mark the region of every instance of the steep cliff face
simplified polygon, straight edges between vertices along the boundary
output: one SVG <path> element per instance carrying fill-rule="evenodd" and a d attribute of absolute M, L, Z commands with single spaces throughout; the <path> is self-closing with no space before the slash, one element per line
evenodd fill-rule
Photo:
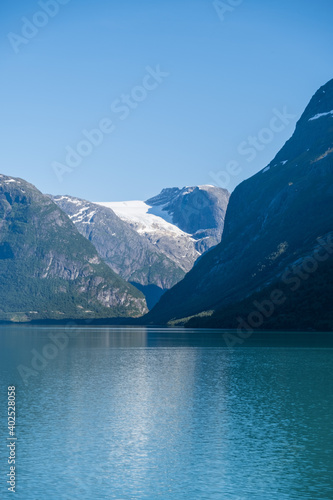
<path fill-rule="evenodd" d="M 326 239 L 333 226 L 333 90 L 333 79 L 315 94 L 296 126 L 295 133 L 266 168 L 237 187 L 231 197 L 227 212 L 222 242 L 205 256 L 184 279 L 162 298 L 149 317 L 153 321 L 162 322 L 202 314 L 206 325 L 229 326 L 216 318 L 216 311 L 224 311 L 224 319 L 229 318 L 227 310 L 231 304 L 240 303 L 252 294 L 262 292 L 273 283 L 281 281 L 289 267 L 296 266 L 311 254 L 318 237 Z M 298 302 L 293 294 L 294 305 Z"/>
<path fill-rule="evenodd" d="M 130 316 L 138 316 L 147 311 L 144 298 L 140 292 L 118 276 L 102 261 L 93 245 L 79 234 L 74 225 L 64 213 L 49 198 L 41 193 L 32 185 L 23 180 L 0 175 L 0 319 L 23 320 L 46 318 L 76 318 Z"/>
<path fill-rule="evenodd" d="M 181 189 L 173 188 L 163 189 L 159 195 L 146 201 L 147 204 L 152 206 L 152 213 L 155 207 L 159 209 L 159 213 L 166 216 L 171 219 L 172 223 L 187 234 L 191 234 L 194 241 L 194 247 L 201 255 L 220 242 L 224 226 L 225 217 L 230 195 L 227 190 L 208 185 L 187 187 Z"/>

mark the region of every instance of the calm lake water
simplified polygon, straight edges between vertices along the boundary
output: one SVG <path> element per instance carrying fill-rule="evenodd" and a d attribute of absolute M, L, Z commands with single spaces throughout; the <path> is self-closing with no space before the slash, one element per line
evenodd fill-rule
<path fill-rule="evenodd" d="M 275 334 L 264 340 L 263 336 L 254 336 L 233 348 L 227 346 L 225 332 L 144 329 L 32 327 L 0 327 L 0 373 L 1 387 L 0 410 L 0 498 L 14 498 L 26 500 L 104 500 L 272 500 L 333 500 L 333 336 L 292 335 L 288 338 Z M 15 384 L 17 396 L 16 496 L 7 492 L 7 387 Z"/>

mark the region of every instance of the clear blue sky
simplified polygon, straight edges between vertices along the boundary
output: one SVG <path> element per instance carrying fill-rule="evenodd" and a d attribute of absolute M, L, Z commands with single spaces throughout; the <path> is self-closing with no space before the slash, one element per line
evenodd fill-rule
<path fill-rule="evenodd" d="M 250 155 L 239 154 L 238 146 L 268 127 L 276 109 L 282 111 L 284 107 L 298 118 L 314 92 L 333 77 L 333 0 L 262 0 L 224 1 L 239 5 L 220 18 L 211 0 L 94 0 L 71 0 L 65 5 L 58 5 L 59 11 L 54 17 L 35 15 L 41 8 L 35 0 L 2 0 L 0 9 L 1 111 L 1 130 L 0 171 L 5 174 L 25 178 L 44 192 L 55 194 L 70 194 L 96 201 L 145 199 L 156 194 L 164 187 L 215 183 L 211 171 L 221 180 L 227 164 L 235 160 L 240 166 L 225 184 L 229 190 L 267 164 L 294 131 L 295 118 L 279 132 L 262 132 L 266 143 L 250 162 Z M 113 121 L 113 131 L 102 136 L 103 142 L 86 156 L 77 167 L 65 173 L 60 183 L 53 169 L 53 162 L 65 163 L 66 146 L 75 148 L 84 138 L 82 131 L 96 128 L 104 117 Z M 144 92 L 134 88 L 141 85 L 149 67 L 157 67 L 170 74 L 153 90 Z M 131 101 L 137 107 L 128 113 L 112 112 L 110 105 L 134 90 L 140 102 Z M 24 17 L 46 26 L 38 27 L 38 33 L 24 31 Z M 7 38 L 10 32 L 26 38 Z M 154 86 L 150 77 L 150 88 Z"/>

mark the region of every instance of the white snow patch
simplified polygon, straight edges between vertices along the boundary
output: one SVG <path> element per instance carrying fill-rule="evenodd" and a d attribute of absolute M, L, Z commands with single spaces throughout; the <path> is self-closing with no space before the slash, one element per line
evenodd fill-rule
<path fill-rule="evenodd" d="M 284 165 L 289 161 L 287 160 L 283 161 L 281 161 L 281 164 Z"/>
<path fill-rule="evenodd" d="M 71 219 L 75 218 L 79 218 L 81 217 L 82 219 L 83 215 L 83 212 L 87 210 L 88 208 L 89 207 L 84 207 L 80 209 L 79 212 L 78 212 L 74 214 L 69 216 Z"/>
<path fill-rule="evenodd" d="M 64 196 L 55 197 L 55 200 L 58 201 L 62 200 L 66 200 L 71 203 L 76 205 L 79 206 L 83 204 L 83 201 L 73 198 L 64 195 Z"/>
<path fill-rule="evenodd" d="M 265 168 L 264 169 L 262 172 L 263 173 L 268 172 L 266 171 L 270 170 L 270 166 L 269 166 Z"/>
<path fill-rule="evenodd" d="M 89 206 L 83 206 L 78 212 L 72 215 L 69 215 L 70 219 L 77 223 L 78 222 L 86 223 L 86 224 L 90 223 L 92 218 L 95 214 L 96 210 L 89 212 L 90 208 Z M 89 220 L 84 220 L 84 219 L 88 219 Z"/>
<path fill-rule="evenodd" d="M 151 206 L 140 200 L 133 200 L 135 201 L 115 202 L 94 202 L 97 204 L 111 209 L 123 220 L 130 223 L 138 233 L 142 234 L 147 233 L 161 232 L 164 233 L 172 233 L 175 235 L 188 235 L 177 227 L 176 225 L 171 223 L 171 216 L 165 211 L 162 210 L 164 205 L 156 206 Z"/>
<path fill-rule="evenodd" d="M 83 202 L 81 200 L 73 199 L 69 199 L 71 198 L 67 199 L 72 203 L 79 206 L 82 205 Z"/>
<path fill-rule="evenodd" d="M 64 196 L 55 197 L 56 202 L 57 201 L 66 200 L 69 202 L 78 206 L 81 206 L 83 203 L 83 201 L 73 198 L 64 195 Z"/>
<path fill-rule="evenodd" d="M 173 217 L 163 208 L 167 205 L 155 205 L 153 206 L 149 206 L 149 208 L 148 213 L 156 216 L 161 218 L 167 222 L 168 223 L 174 225 L 173 222 Z"/>
<path fill-rule="evenodd" d="M 8 179 L 10 180 L 5 180 L 4 183 L 13 183 L 17 182 L 13 179 Z"/>
<path fill-rule="evenodd" d="M 308 121 L 312 121 L 320 118 L 324 116 L 332 115 L 333 118 L 333 110 L 331 110 L 331 111 L 323 113 L 321 113 L 317 114 L 308 120 Z"/>

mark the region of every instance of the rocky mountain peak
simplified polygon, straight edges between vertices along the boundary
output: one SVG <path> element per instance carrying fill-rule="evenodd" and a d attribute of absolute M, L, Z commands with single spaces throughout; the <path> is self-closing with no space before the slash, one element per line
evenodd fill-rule
<path fill-rule="evenodd" d="M 160 194 L 147 200 L 146 203 L 154 207 L 159 207 L 160 214 L 163 218 L 163 213 L 180 229 L 185 232 L 193 235 L 195 239 L 200 240 L 204 238 L 214 237 L 217 243 L 222 235 L 225 214 L 230 195 L 227 190 L 209 185 L 202 185 L 200 186 L 188 186 L 181 188 L 171 188 L 162 190 Z M 197 249 L 202 253 L 202 245 Z"/>

